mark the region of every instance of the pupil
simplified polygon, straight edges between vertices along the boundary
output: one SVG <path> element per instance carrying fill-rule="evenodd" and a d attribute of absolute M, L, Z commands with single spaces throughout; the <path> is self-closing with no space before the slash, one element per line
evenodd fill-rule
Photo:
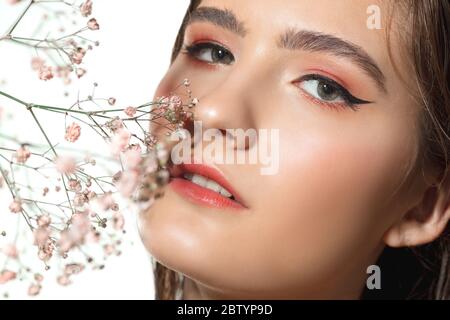
<path fill-rule="evenodd" d="M 222 60 L 225 56 L 225 54 L 223 50 L 221 49 L 216 49 L 214 52 L 214 60 Z"/>
<path fill-rule="evenodd" d="M 337 98 L 338 97 L 338 93 L 336 89 L 331 85 L 327 83 L 323 82 L 321 82 L 319 83 L 318 92 L 320 97 L 326 100 L 333 100 Z"/>

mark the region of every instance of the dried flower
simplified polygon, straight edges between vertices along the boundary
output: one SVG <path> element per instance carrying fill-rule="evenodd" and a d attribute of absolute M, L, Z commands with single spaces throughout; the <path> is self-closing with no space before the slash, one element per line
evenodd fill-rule
<path fill-rule="evenodd" d="M 134 117 L 135 113 L 136 115 L 137 109 L 133 107 L 127 107 L 124 111 L 127 116 L 130 117 Z"/>
<path fill-rule="evenodd" d="M 128 130 L 124 129 L 120 129 L 113 137 L 111 143 L 111 150 L 113 155 L 117 155 L 126 150 L 127 146 L 128 146 L 131 135 Z"/>
<path fill-rule="evenodd" d="M 10 281 L 15 279 L 16 277 L 16 273 L 12 271 L 8 270 L 3 270 L 0 274 L 0 284 L 4 284 Z"/>
<path fill-rule="evenodd" d="M 88 21 L 87 25 L 90 30 L 99 30 L 99 25 L 96 19 L 94 18 L 93 18 Z"/>
<path fill-rule="evenodd" d="M 23 164 L 30 158 L 31 154 L 31 153 L 25 146 L 21 146 L 16 152 L 15 155 L 16 161 Z"/>
<path fill-rule="evenodd" d="M 50 66 L 46 66 L 44 65 L 39 68 L 38 73 L 39 79 L 42 80 L 46 81 L 51 79 L 55 76 L 53 74 L 52 67 Z"/>
<path fill-rule="evenodd" d="M 15 245 L 11 244 L 6 244 L 0 251 L 8 257 L 13 259 L 17 259 L 18 257 L 18 251 Z"/>
<path fill-rule="evenodd" d="M 85 49 L 79 47 L 74 51 L 73 51 L 70 57 L 72 62 L 76 64 L 81 64 L 84 57 L 86 53 Z"/>
<path fill-rule="evenodd" d="M 78 124 L 74 123 L 73 123 L 68 127 L 66 129 L 65 140 L 66 140 L 73 143 L 74 142 L 76 142 L 80 136 L 81 132 L 81 128 Z"/>
<path fill-rule="evenodd" d="M 87 71 L 85 69 L 81 68 L 77 68 L 76 70 L 76 74 L 78 78 L 79 78 L 83 77 L 86 73 Z"/>
<path fill-rule="evenodd" d="M 63 174 L 71 174 L 75 172 L 77 167 L 74 159 L 70 157 L 66 157 L 62 156 L 64 157 L 58 157 L 55 161 L 55 163 L 57 171 Z"/>
<path fill-rule="evenodd" d="M 88 0 L 84 2 L 80 5 L 80 11 L 82 16 L 85 17 L 86 17 L 92 14 L 92 8 L 93 4 L 91 0 Z"/>
<path fill-rule="evenodd" d="M 31 284 L 28 290 L 28 295 L 31 296 L 35 296 L 39 294 L 41 289 L 41 285 L 37 284 Z"/>
<path fill-rule="evenodd" d="M 38 71 L 43 67 L 45 63 L 43 59 L 39 57 L 33 57 L 31 63 L 32 70 L 37 71 Z"/>
<path fill-rule="evenodd" d="M 70 191 L 79 192 L 80 192 L 82 188 L 81 185 L 80 181 L 75 179 L 70 179 L 68 183 L 69 189 Z"/>
<path fill-rule="evenodd" d="M 62 286 L 66 286 L 72 283 L 68 276 L 66 275 L 62 275 L 57 278 L 57 283 Z"/>
<path fill-rule="evenodd" d="M 16 199 L 9 205 L 9 210 L 13 213 L 20 213 L 22 210 L 22 205 L 21 201 L 20 201 Z"/>
<path fill-rule="evenodd" d="M 115 105 L 116 101 L 116 99 L 112 97 L 108 99 L 108 104 L 112 106 Z"/>
<path fill-rule="evenodd" d="M 49 226 L 51 222 L 51 218 L 47 215 L 42 215 L 37 218 L 37 223 L 39 227 L 47 227 Z"/>

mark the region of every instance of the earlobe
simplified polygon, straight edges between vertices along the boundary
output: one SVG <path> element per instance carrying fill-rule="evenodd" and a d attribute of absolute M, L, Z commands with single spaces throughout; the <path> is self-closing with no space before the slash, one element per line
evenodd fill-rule
<path fill-rule="evenodd" d="M 424 194 L 422 200 L 418 204 L 403 215 L 401 219 L 391 226 L 383 236 L 383 240 L 387 246 L 398 248 L 399 247 L 409 247 L 418 246 L 433 242 L 444 232 L 450 218 L 450 206 L 448 201 L 450 193 L 448 188 L 439 189 L 434 186 L 428 189 Z"/>

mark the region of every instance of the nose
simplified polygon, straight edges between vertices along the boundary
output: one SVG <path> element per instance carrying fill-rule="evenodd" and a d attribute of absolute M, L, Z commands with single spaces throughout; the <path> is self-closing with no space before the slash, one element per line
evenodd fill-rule
<path fill-rule="evenodd" d="M 237 75 L 231 72 L 227 78 L 220 80 L 220 82 L 202 91 L 199 97 L 199 102 L 196 106 L 194 112 L 196 121 L 201 121 L 202 128 L 205 130 L 210 129 L 216 129 L 222 132 L 225 136 L 228 129 L 234 130 L 239 129 L 247 130 L 257 128 L 256 117 L 256 101 L 249 92 L 246 80 L 240 79 L 231 79 Z"/>

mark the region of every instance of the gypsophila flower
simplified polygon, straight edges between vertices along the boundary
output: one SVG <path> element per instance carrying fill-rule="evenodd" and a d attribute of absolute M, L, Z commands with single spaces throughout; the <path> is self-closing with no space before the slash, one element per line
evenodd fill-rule
<path fill-rule="evenodd" d="M 9 210 L 13 213 L 20 213 L 22 210 L 22 205 L 21 201 L 16 199 L 9 205 Z"/>
<path fill-rule="evenodd" d="M 125 112 L 125 114 L 129 117 L 134 117 L 136 113 L 137 109 L 133 107 L 127 107 L 124 112 Z"/>
<path fill-rule="evenodd" d="M 111 150 L 112 154 L 117 156 L 117 155 L 126 150 L 126 149 L 129 144 L 130 139 L 131 135 L 129 131 L 125 129 L 119 129 L 113 137 L 111 141 Z"/>
<path fill-rule="evenodd" d="M 44 81 L 51 80 L 54 76 L 51 66 L 46 66 L 44 65 L 39 68 L 38 73 L 39 79 L 44 80 Z"/>
<path fill-rule="evenodd" d="M 70 57 L 72 62 L 76 64 L 81 64 L 86 53 L 86 50 L 80 47 L 79 47 L 74 51 L 73 51 Z"/>
<path fill-rule="evenodd" d="M 76 70 L 76 74 L 78 78 L 79 78 L 83 77 L 86 73 L 87 71 L 85 69 L 81 68 L 77 68 Z"/>
<path fill-rule="evenodd" d="M 115 105 L 116 101 L 116 99 L 112 97 L 108 99 L 108 104 L 112 106 Z"/>
<path fill-rule="evenodd" d="M 45 63 L 43 59 L 39 57 L 33 57 L 31 63 L 32 70 L 37 71 L 41 69 L 44 65 Z"/>
<path fill-rule="evenodd" d="M 15 245 L 13 244 L 8 244 L 4 246 L 0 251 L 8 257 L 12 259 L 17 259 L 18 257 L 18 251 Z"/>
<path fill-rule="evenodd" d="M 16 273 L 12 271 L 8 270 L 5 270 L 0 273 L 0 284 L 4 284 L 10 281 L 15 279 L 16 277 Z"/>
<path fill-rule="evenodd" d="M 66 140 L 73 143 L 74 142 L 76 142 L 80 136 L 81 132 L 81 128 L 78 124 L 74 123 L 73 123 L 68 127 L 66 129 L 65 140 Z"/>
<path fill-rule="evenodd" d="M 30 158 L 31 154 L 31 152 L 24 146 L 22 146 L 16 151 L 15 156 L 17 162 L 23 164 Z"/>
<path fill-rule="evenodd" d="M 87 25 L 90 30 L 99 30 L 99 25 L 96 19 L 94 18 L 93 18 L 88 21 Z"/>
<path fill-rule="evenodd" d="M 34 284 L 30 285 L 30 286 L 28 290 L 28 295 L 31 296 L 35 296 L 39 294 L 41 289 L 41 285 L 37 284 Z"/>
<path fill-rule="evenodd" d="M 77 167 L 76 164 L 75 160 L 72 158 L 63 156 L 61 157 L 56 158 L 55 163 L 56 168 L 59 173 L 66 174 L 70 174 L 75 172 Z"/>
<path fill-rule="evenodd" d="M 88 0 L 84 2 L 80 5 L 80 11 L 82 16 L 85 17 L 86 17 L 92 14 L 92 10 L 93 4 L 91 0 Z"/>

